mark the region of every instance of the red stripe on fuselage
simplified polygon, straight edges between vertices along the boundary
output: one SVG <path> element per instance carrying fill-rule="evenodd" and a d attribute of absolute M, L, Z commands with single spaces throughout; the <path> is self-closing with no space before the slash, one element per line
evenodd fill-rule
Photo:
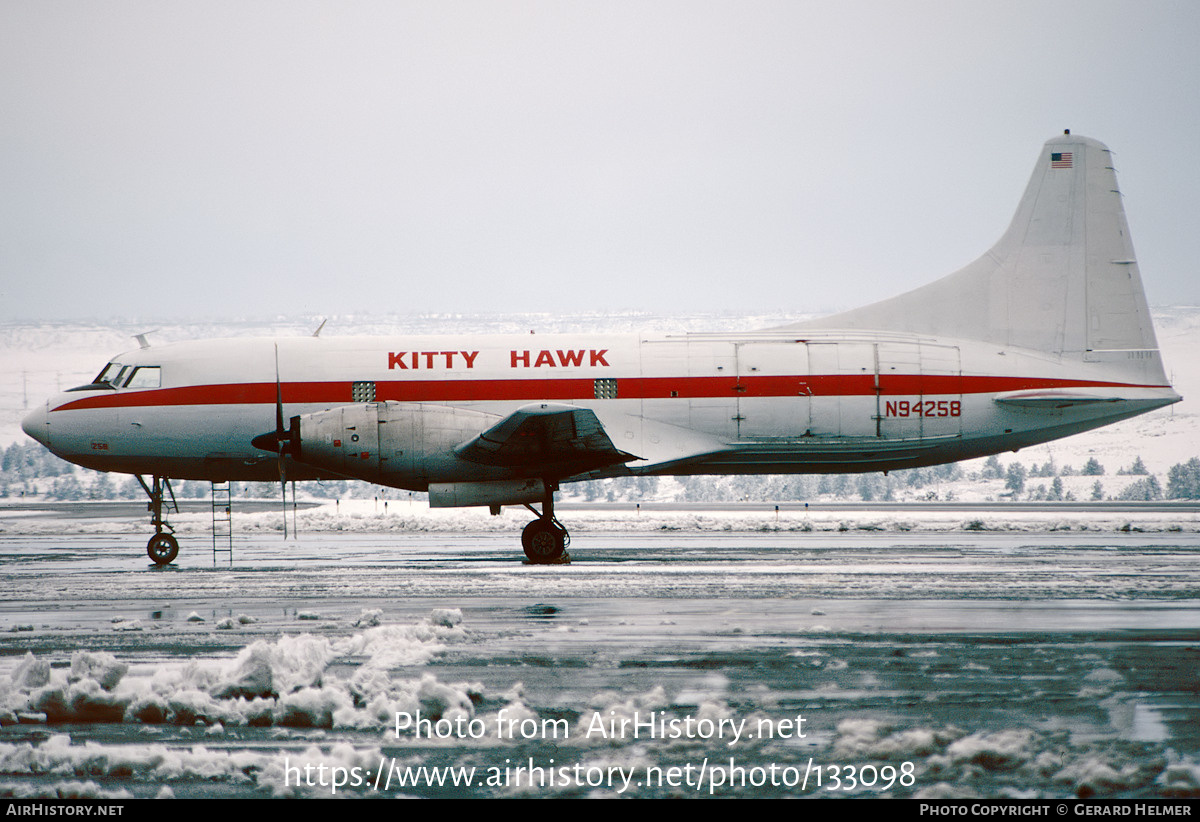
<path fill-rule="evenodd" d="M 712 377 L 617 377 L 618 399 L 832 396 L 865 396 L 877 394 L 875 374 L 837 375 Z M 482 379 L 385 381 L 376 383 L 376 400 L 443 403 L 477 401 L 523 401 L 558 400 L 591 401 L 596 398 L 593 378 L 569 378 L 565 379 Z M 89 396 L 64 403 L 53 411 L 86 409 L 218 405 L 263 405 L 276 403 L 276 383 L 244 383 L 112 392 Z M 878 393 L 884 396 L 933 396 L 995 393 L 1022 390 L 1065 388 L 1166 388 L 1170 386 L 1067 379 L 938 375 L 880 375 Z M 284 404 L 353 405 L 351 381 L 282 383 L 281 392 Z"/>

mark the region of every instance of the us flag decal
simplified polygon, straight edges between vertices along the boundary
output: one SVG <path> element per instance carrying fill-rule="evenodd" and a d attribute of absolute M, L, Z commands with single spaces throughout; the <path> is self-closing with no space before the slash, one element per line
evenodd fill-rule
<path fill-rule="evenodd" d="M 1069 152 L 1051 153 L 1051 168 L 1072 168 L 1073 154 Z"/>

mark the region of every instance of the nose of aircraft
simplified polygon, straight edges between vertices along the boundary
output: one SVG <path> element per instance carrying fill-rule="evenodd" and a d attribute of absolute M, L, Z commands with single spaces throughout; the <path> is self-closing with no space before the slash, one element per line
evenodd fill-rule
<path fill-rule="evenodd" d="M 22 429 L 32 438 L 44 445 L 49 446 L 50 437 L 47 405 L 43 403 L 38 406 L 22 420 Z"/>

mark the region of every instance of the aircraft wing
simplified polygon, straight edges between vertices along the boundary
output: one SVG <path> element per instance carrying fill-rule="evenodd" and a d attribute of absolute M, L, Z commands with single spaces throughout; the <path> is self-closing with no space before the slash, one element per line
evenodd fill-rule
<path fill-rule="evenodd" d="M 484 432 L 455 448 L 455 453 L 463 459 L 486 465 L 514 468 L 536 468 L 540 472 L 560 476 L 567 476 L 609 465 L 627 462 L 639 458 L 616 448 L 593 410 L 557 403 L 535 403 L 520 408 Z"/>

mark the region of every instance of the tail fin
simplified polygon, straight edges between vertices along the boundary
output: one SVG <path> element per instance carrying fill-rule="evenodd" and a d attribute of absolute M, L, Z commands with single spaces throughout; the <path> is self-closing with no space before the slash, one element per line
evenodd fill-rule
<path fill-rule="evenodd" d="M 1048 141 L 1040 153 L 1030 181 L 1009 228 L 989 252 L 957 272 L 916 290 L 855 310 L 794 326 L 800 328 L 892 330 L 989 342 L 1002 346 L 1031 349 L 1068 359 L 1108 363 L 1142 377 L 1144 383 L 1162 384 L 1166 382 L 1116 179 L 1110 150 L 1100 142 L 1067 133 Z"/>

